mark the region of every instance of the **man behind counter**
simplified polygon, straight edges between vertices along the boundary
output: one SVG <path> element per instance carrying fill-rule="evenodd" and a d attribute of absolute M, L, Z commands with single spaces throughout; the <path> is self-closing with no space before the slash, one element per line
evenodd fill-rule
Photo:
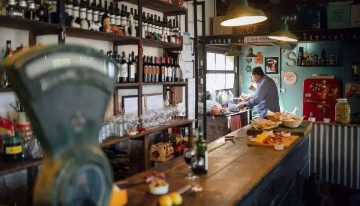
<path fill-rule="evenodd" d="M 254 96 L 244 98 L 238 105 L 239 108 L 242 109 L 246 107 L 250 107 L 250 108 L 255 106 L 258 114 L 260 118 L 265 118 L 268 110 L 275 112 L 280 112 L 279 100 L 278 91 L 277 87 L 273 79 L 265 75 L 261 67 L 255 67 L 252 71 L 252 79 L 257 85 L 256 92 Z"/>

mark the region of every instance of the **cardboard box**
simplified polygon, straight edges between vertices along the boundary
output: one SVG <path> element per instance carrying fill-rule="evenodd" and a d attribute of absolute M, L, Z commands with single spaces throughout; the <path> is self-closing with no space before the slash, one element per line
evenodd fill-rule
<path fill-rule="evenodd" d="M 355 4 L 351 6 L 351 27 L 360 27 L 360 4 Z"/>
<path fill-rule="evenodd" d="M 223 16 L 216 16 L 212 18 L 212 35 L 231 35 L 232 33 L 232 27 L 225 27 L 220 25 L 221 22 L 223 21 L 225 17 Z"/>
<path fill-rule="evenodd" d="M 342 28 L 349 28 L 351 25 L 351 10 L 350 3 L 329 3 L 327 10 L 327 19 L 328 27 L 329 29 Z"/>

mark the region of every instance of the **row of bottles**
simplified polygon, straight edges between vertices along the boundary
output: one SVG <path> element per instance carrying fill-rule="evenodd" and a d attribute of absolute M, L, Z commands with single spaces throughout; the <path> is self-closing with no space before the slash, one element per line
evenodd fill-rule
<path fill-rule="evenodd" d="M 178 19 L 168 19 L 164 17 L 163 17 L 162 21 L 160 16 L 155 15 L 147 13 L 145 16 L 145 12 L 143 12 L 142 17 L 143 19 L 143 23 L 142 38 L 146 38 L 155 40 L 157 41 L 168 42 L 176 44 L 181 44 L 181 36 L 179 24 Z"/>
<path fill-rule="evenodd" d="M 303 47 L 299 47 L 298 55 L 297 60 L 297 66 L 335 66 L 338 64 L 337 55 L 331 55 L 327 56 L 324 47 L 321 51 L 321 54 L 319 55 L 316 53 L 310 54 L 312 53 L 305 52 Z"/>
<path fill-rule="evenodd" d="M 143 80 L 145 82 L 178 82 L 183 81 L 182 76 L 182 71 L 177 61 L 176 61 L 171 57 L 162 57 L 144 56 L 143 61 L 144 61 L 143 66 L 143 75 L 144 73 Z"/>
<path fill-rule="evenodd" d="M 15 53 L 20 51 L 25 48 L 24 44 L 22 44 L 18 47 L 17 47 L 15 51 L 12 48 L 12 44 L 11 40 L 7 40 L 6 43 L 6 48 L 5 48 L 3 57 L 2 61 L 3 61 L 7 58 L 12 56 Z M 5 71 L 4 70 L 0 70 L 0 88 L 9 88 L 11 87 L 9 81 L 8 82 L 8 77 Z"/>
<path fill-rule="evenodd" d="M 169 19 L 164 16 L 162 18 L 160 15 L 143 12 L 142 15 L 143 22 L 142 29 L 142 34 L 139 35 L 139 15 L 137 9 L 133 8 L 128 9 L 128 6 L 123 4 L 119 5 L 116 1 L 110 0 L 65 0 L 65 25 L 69 27 L 79 28 L 96 31 L 100 31 L 122 35 L 146 38 L 164 42 L 169 42 L 177 44 L 181 44 L 181 34 L 178 19 Z M 23 17 L 28 19 L 52 23 L 59 23 L 59 18 L 57 14 L 57 0 L 8 0 L 6 6 L 6 15 L 11 16 Z"/>
<path fill-rule="evenodd" d="M 138 82 L 138 78 L 137 59 L 138 59 L 134 52 L 128 54 L 128 59 L 125 52 L 122 52 L 121 55 L 116 51 L 112 52 L 113 51 L 108 51 L 106 56 L 112 57 L 117 63 L 119 67 L 119 71 L 117 75 L 118 84 L 119 83 L 131 83 Z"/>

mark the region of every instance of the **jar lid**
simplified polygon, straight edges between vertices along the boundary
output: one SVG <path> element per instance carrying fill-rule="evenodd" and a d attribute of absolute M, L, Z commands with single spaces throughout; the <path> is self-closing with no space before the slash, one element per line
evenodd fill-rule
<path fill-rule="evenodd" d="M 16 134 L 15 136 L 9 136 L 4 138 L 4 143 L 7 144 L 13 144 L 21 142 L 21 137 Z"/>
<path fill-rule="evenodd" d="M 337 101 L 340 102 L 347 102 L 347 98 L 338 98 Z"/>

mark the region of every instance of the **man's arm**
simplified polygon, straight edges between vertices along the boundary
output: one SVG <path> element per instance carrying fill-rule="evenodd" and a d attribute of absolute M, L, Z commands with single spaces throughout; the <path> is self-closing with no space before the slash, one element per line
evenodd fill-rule
<path fill-rule="evenodd" d="M 252 98 L 248 101 L 246 102 L 247 106 L 252 107 L 258 104 L 263 100 L 265 99 L 269 91 L 269 87 L 270 88 L 266 83 L 268 82 L 264 82 L 260 87 L 258 87 L 257 91 L 254 97 Z"/>

